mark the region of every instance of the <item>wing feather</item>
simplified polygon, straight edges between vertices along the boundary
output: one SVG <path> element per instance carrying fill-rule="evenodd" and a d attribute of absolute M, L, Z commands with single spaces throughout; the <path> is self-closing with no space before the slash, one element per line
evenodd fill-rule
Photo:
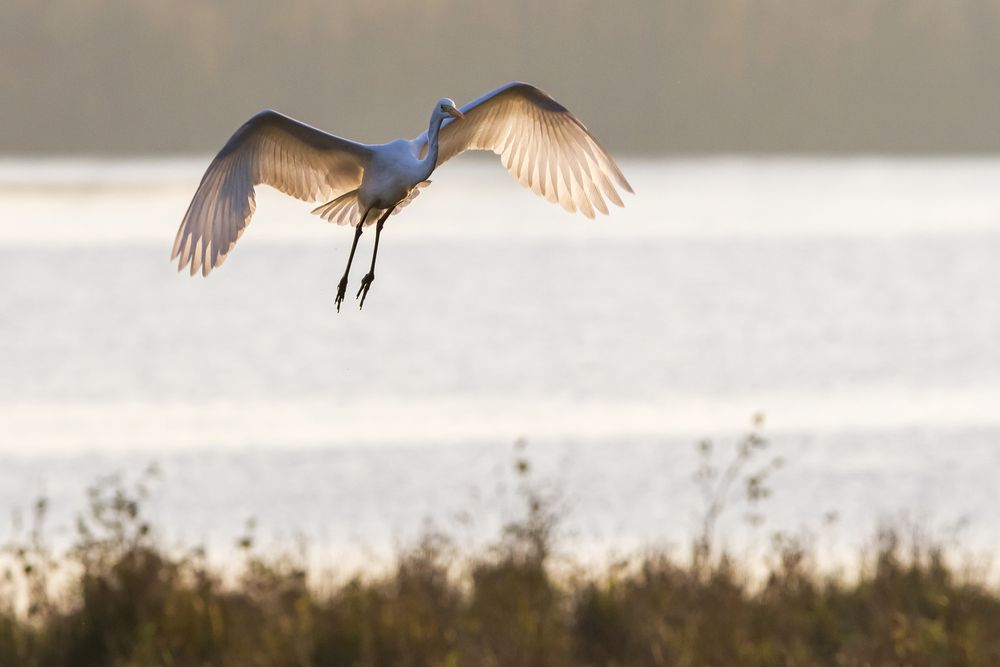
<path fill-rule="evenodd" d="M 332 200 L 344 192 L 358 187 L 371 157 L 370 147 L 326 133 L 271 110 L 266 110 L 255 115 L 237 130 L 208 167 L 181 223 L 173 247 L 171 259 L 178 259 L 179 270 L 189 265 L 192 276 L 200 270 L 205 275 L 222 263 L 245 229 L 255 209 L 255 185 L 266 184 L 304 201 Z"/>
<path fill-rule="evenodd" d="M 579 211 L 588 217 L 594 217 L 595 212 L 609 213 L 605 198 L 617 206 L 624 206 L 616 187 L 631 193 L 632 189 L 614 160 L 572 113 L 546 93 L 526 83 L 515 82 L 501 87 L 462 107 L 465 120 L 445 119 L 439 134 L 438 165 L 467 150 L 487 150 L 496 153 L 509 173 L 523 185 L 539 195 L 571 212 Z M 422 143 L 421 156 L 427 153 L 427 133 L 415 140 Z"/>

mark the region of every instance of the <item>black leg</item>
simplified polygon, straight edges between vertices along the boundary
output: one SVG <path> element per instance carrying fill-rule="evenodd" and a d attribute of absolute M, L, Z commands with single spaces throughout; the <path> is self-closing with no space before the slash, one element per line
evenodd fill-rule
<path fill-rule="evenodd" d="M 349 273 L 356 250 L 359 239 L 362 233 L 365 219 L 368 213 L 367 209 L 356 227 L 355 235 L 346 268 L 342 278 L 338 286 L 338 290 L 336 298 L 336 303 L 337 311 L 339 312 L 341 304 L 345 297 Z"/>
<path fill-rule="evenodd" d="M 361 285 L 355 298 L 360 298 L 360 303 L 359 308 L 363 308 L 363 304 L 371 285 L 375 278 L 375 267 L 379 242 L 380 234 L 387 218 L 392 212 L 393 208 L 387 209 L 378 221 L 376 227 L 376 234 L 371 265 L 369 273 L 362 278 Z"/>

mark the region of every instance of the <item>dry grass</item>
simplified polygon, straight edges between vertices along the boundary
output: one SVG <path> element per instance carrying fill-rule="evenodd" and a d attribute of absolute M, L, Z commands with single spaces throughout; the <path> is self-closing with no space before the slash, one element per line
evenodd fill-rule
<path fill-rule="evenodd" d="M 697 474 L 705 499 L 704 530 L 692 539 L 690 558 L 650 553 L 598 571 L 554 566 L 559 520 L 551 502 L 527 483 L 522 486 L 524 509 L 491 546 L 478 553 L 462 553 L 446 535 L 432 534 L 399 556 L 391 573 L 360 575 L 321 593 L 294 557 L 260 555 L 249 538 L 241 544 L 245 558 L 237 579 L 224 581 L 198 550 L 176 555 L 158 545 L 142 514 L 143 491 L 110 480 L 94 488 L 71 550 L 56 557 L 47 548 L 41 528 L 46 506 L 36 505 L 38 528 L 7 548 L 9 564 L 0 588 L 0 666 L 377 666 L 719 666 L 994 666 L 1000 664 L 1000 596 L 983 574 L 955 571 L 943 549 L 927 538 L 902 537 L 899 531 L 881 531 L 859 569 L 848 577 L 820 572 L 808 542 L 785 537 L 774 541 L 764 578 L 748 576 L 749 567 L 714 547 L 715 521 L 728 504 L 745 501 L 751 507 L 769 492 L 766 479 L 776 462 L 758 463 L 767 443 L 753 432 L 738 445 L 728 466 L 713 466 L 711 445 L 702 445 L 703 465 Z M 522 458 L 515 465 L 527 477 L 530 466 Z"/>

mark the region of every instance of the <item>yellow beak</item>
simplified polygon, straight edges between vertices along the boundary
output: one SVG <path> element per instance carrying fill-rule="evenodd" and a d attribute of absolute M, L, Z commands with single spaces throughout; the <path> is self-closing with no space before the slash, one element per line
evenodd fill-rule
<path fill-rule="evenodd" d="M 464 119 L 464 114 L 455 107 L 451 107 L 448 112 L 451 116 L 457 119 Z"/>

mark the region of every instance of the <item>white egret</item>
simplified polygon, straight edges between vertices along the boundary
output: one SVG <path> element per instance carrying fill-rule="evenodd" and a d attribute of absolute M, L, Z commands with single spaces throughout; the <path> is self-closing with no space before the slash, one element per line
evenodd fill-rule
<path fill-rule="evenodd" d="M 258 113 L 237 130 L 209 165 L 177 232 L 171 259 L 179 259 L 179 271 L 189 264 L 191 275 L 199 271 L 204 275 L 222 264 L 247 226 L 255 208 L 254 186 L 264 183 L 301 200 L 327 202 L 312 211 L 329 221 L 355 227 L 354 241 L 336 299 L 338 311 L 345 295 L 350 268 L 363 227 L 376 222 L 376 233 L 370 271 L 363 278 L 357 296 L 363 302 L 374 279 L 379 237 L 387 217 L 413 200 L 437 166 L 466 150 L 489 150 L 499 155 L 504 166 L 520 183 L 570 212 L 579 211 L 588 217 L 609 211 L 604 199 L 623 206 L 615 185 L 631 193 L 632 189 L 614 161 L 576 117 L 550 96 L 530 84 L 516 82 L 500 87 L 458 109 L 451 99 L 442 99 L 435 104 L 427 131 L 412 140 L 399 140 L 379 145 L 367 145 L 331 135 L 269 109 Z"/>

